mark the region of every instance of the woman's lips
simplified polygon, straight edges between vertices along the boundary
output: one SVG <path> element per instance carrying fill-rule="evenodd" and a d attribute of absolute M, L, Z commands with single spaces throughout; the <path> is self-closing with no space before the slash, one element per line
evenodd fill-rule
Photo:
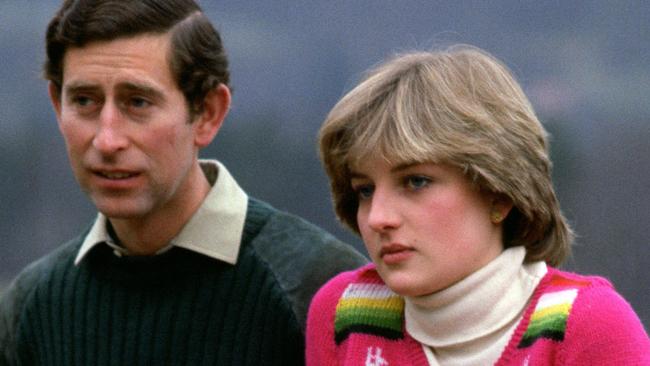
<path fill-rule="evenodd" d="M 383 246 L 380 251 L 380 257 L 384 263 L 389 265 L 398 264 L 408 259 L 412 255 L 414 251 L 411 247 L 400 244 L 388 244 L 390 245 Z"/>

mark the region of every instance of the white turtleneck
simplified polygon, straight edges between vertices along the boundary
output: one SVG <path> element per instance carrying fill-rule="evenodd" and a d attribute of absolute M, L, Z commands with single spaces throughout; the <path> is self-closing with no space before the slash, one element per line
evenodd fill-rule
<path fill-rule="evenodd" d="M 449 288 L 429 295 L 405 298 L 405 317 L 406 329 L 412 337 L 422 343 L 430 365 L 450 366 L 455 365 L 490 365 L 495 363 L 507 345 L 536 287 L 547 271 L 545 262 L 523 263 L 526 252 L 523 246 L 508 248 L 484 267 Z"/>

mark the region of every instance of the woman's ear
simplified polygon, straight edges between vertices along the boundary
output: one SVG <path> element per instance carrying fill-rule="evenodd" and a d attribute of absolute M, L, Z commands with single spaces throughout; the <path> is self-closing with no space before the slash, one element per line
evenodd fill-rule
<path fill-rule="evenodd" d="M 204 99 L 201 113 L 197 116 L 193 122 L 195 131 L 195 146 L 202 148 L 210 144 L 220 129 L 228 113 L 231 103 L 231 96 L 229 88 L 225 84 L 220 84 L 216 87 L 208 92 Z"/>
<path fill-rule="evenodd" d="M 501 195 L 496 194 L 492 199 L 491 204 L 490 219 L 493 224 L 501 224 L 506 218 L 511 210 L 513 206 L 512 201 L 507 196 Z"/>

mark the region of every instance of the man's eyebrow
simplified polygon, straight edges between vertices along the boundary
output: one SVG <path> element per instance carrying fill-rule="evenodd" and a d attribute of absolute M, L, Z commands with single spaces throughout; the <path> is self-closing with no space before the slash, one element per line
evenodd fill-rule
<path fill-rule="evenodd" d="M 157 98 L 161 98 L 162 100 L 163 94 L 161 91 L 156 88 L 146 84 L 130 82 L 124 82 L 117 85 L 118 90 L 121 89 L 131 92 L 135 92 L 145 94 L 152 97 Z"/>
<path fill-rule="evenodd" d="M 66 85 L 65 84 L 63 89 L 66 94 L 68 94 L 85 91 L 90 91 L 100 89 L 97 85 L 89 83 L 83 82 L 73 82 Z"/>
<path fill-rule="evenodd" d="M 162 98 L 164 94 L 156 88 L 146 84 L 141 83 L 129 82 L 118 83 L 117 88 L 119 90 L 124 90 L 124 91 L 141 93 L 155 98 Z M 95 91 L 101 89 L 100 86 L 92 83 L 82 82 L 73 82 L 69 84 L 64 86 L 64 90 L 67 94 L 71 94 L 81 92 Z"/>

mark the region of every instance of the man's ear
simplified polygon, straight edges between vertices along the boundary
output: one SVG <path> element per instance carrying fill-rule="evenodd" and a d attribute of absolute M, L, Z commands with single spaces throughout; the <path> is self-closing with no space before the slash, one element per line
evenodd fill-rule
<path fill-rule="evenodd" d="M 231 101 L 231 94 L 229 88 L 223 84 L 219 84 L 217 87 L 208 92 L 204 99 L 202 112 L 197 116 L 193 122 L 195 131 L 195 143 L 197 147 L 202 148 L 210 144 L 220 129 L 225 119 L 230 107 Z"/>
<path fill-rule="evenodd" d="M 61 92 L 59 88 L 52 82 L 50 81 L 48 84 L 48 92 L 57 120 L 60 121 L 61 111 L 62 106 L 61 105 Z"/>

